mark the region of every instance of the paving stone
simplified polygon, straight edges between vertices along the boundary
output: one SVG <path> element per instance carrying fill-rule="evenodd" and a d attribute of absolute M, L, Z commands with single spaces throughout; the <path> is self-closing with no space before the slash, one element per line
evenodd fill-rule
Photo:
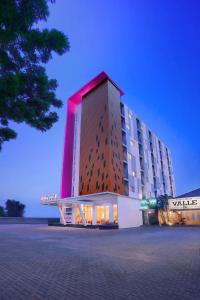
<path fill-rule="evenodd" d="M 45 225 L 0 225 L 0 300 L 66 300 L 88 300 L 92 299 L 97 300 L 105 299 L 118 300 L 168 299 L 173 300 L 200 299 L 200 227 L 144 227 L 132 229 L 101 231 L 97 229 L 86 229 L 55 227 L 49 227 Z"/>

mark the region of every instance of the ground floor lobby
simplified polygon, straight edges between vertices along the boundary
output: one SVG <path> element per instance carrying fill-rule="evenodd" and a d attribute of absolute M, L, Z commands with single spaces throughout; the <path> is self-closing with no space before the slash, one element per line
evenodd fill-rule
<path fill-rule="evenodd" d="M 137 227 L 143 225 L 142 217 L 142 213 L 140 210 L 140 200 L 120 195 L 114 193 L 104 192 L 106 193 L 101 193 L 67 198 L 63 199 L 56 199 L 41 204 L 52 205 L 57 207 L 59 211 L 60 215 L 60 223 L 64 225 L 81 225 L 85 226 L 110 225 L 116 225 L 120 228 L 124 228 Z"/>

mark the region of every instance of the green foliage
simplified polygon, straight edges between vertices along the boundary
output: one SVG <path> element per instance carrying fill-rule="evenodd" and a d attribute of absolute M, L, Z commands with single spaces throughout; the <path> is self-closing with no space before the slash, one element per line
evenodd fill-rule
<path fill-rule="evenodd" d="M 4 217 L 5 215 L 4 209 L 1 205 L 0 207 L 0 217 Z"/>
<path fill-rule="evenodd" d="M 6 202 L 6 216 L 9 217 L 23 217 L 25 208 L 25 205 L 21 203 L 18 201 L 13 200 L 9 199 Z"/>
<path fill-rule="evenodd" d="M 48 4 L 49 0 L 2 0 L 0 3 L 0 151 L 3 142 L 17 137 L 17 133 L 9 127 L 9 121 L 13 121 L 19 123 L 23 122 L 41 131 L 45 131 L 51 128 L 54 123 L 58 120 L 58 116 L 56 112 L 52 111 L 52 107 L 59 108 L 62 106 L 61 100 L 57 99 L 55 92 L 58 82 L 54 79 L 49 79 L 44 66 L 52 57 L 53 52 L 61 55 L 69 50 L 69 42 L 67 37 L 61 32 L 55 29 L 38 29 L 37 24 L 41 21 L 46 21 L 49 14 Z"/>
<path fill-rule="evenodd" d="M 157 208 L 160 209 L 165 210 L 167 209 L 169 196 L 166 194 L 164 195 L 162 195 L 158 197 L 157 202 Z"/>

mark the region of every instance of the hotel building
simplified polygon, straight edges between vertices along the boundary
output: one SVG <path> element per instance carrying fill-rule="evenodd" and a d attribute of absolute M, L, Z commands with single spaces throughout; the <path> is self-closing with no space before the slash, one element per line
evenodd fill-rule
<path fill-rule="evenodd" d="M 175 197 L 175 185 L 170 150 L 166 146 L 122 100 L 123 92 L 106 73 L 102 72 L 72 96 L 68 100 L 67 116 L 63 162 L 61 189 L 61 199 L 43 199 L 43 204 L 55 205 L 59 207 L 62 223 L 67 223 L 88 225 L 105 224 L 117 224 L 121 228 L 142 225 L 142 215 L 139 209 L 141 199 L 155 198 L 160 195 L 167 194 Z"/>

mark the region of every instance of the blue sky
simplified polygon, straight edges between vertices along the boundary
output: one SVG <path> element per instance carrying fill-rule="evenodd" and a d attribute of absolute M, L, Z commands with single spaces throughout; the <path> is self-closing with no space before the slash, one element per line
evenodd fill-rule
<path fill-rule="evenodd" d="M 200 1 L 148 0 L 139 1 L 133 0 L 100 0 L 57 0 L 56 4 L 50 6 L 50 17 L 44 27 L 56 28 L 64 32 L 69 38 L 71 46 L 70 52 L 61 57 L 54 55 L 52 61 L 46 66 L 49 77 L 58 79 L 59 86 L 57 90 L 57 96 L 64 101 L 63 107 L 58 111 L 60 120 L 48 133 L 42 133 L 23 124 L 10 124 L 18 131 L 18 139 L 4 144 L 0 157 L 0 205 L 8 198 L 13 198 L 26 204 L 26 216 L 57 216 L 56 208 L 43 207 L 39 203 L 40 196 L 47 193 L 59 193 L 62 161 L 67 98 L 98 73 L 103 70 L 109 74 L 125 93 L 124 100 L 133 110 L 171 149 L 177 189 L 178 194 L 200 187 L 200 140 L 199 136 L 200 128 L 199 116 L 200 108 L 200 21 Z"/>

